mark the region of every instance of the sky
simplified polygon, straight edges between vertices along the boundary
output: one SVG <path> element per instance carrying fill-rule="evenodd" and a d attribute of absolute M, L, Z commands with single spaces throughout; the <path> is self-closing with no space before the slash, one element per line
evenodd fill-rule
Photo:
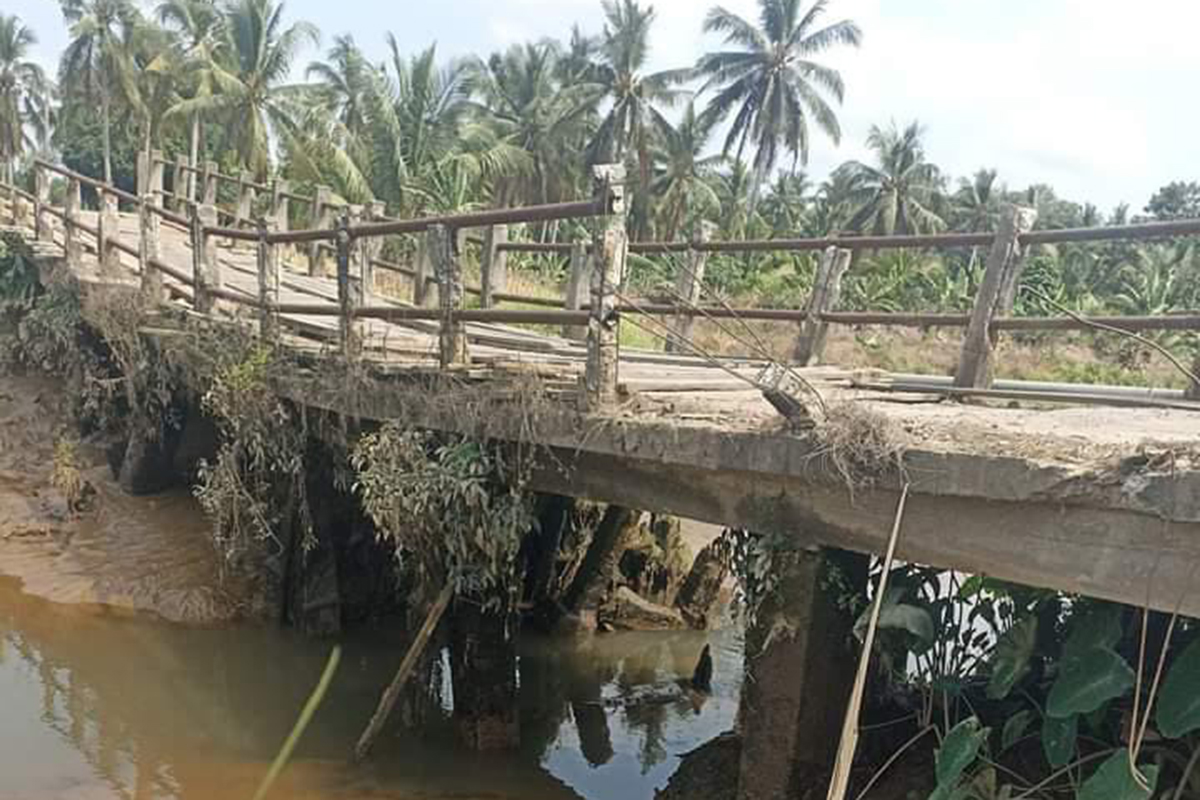
<path fill-rule="evenodd" d="M 926 154 L 952 176 L 966 176 L 981 168 L 995 168 L 1010 189 L 1048 182 L 1060 196 L 1110 209 L 1125 201 L 1139 211 L 1157 188 L 1174 180 L 1200 180 L 1200 3 L 1195 0 L 955 0 L 830 0 L 826 20 L 853 19 L 864 29 L 863 47 L 830 51 L 823 60 L 842 72 L 848 90 L 839 114 L 844 132 L 840 146 L 816 135 L 807 171 L 818 181 L 844 160 L 870 158 L 864 142 L 872 124 L 920 122 L 926 129 Z M 435 42 L 444 56 L 490 53 L 514 43 L 550 36 L 566 39 L 574 22 L 590 33 L 603 28 L 600 0 L 286 0 L 287 16 L 316 23 L 328 43 L 334 34 L 350 33 L 375 60 L 385 57 L 384 32 L 392 30 L 404 50 L 415 51 Z M 651 70 L 691 65 L 703 51 L 719 47 L 719 39 L 700 30 L 710 0 L 646 0 L 658 13 L 651 40 Z M 15 13 L 41 37 L 34 58 L 54 65 L 67 37 L 56 0 L 4 0 L 5 13 Z M 722 0 L 726 8 L 754 19 L 757 0 Z M 300 58 L 300 67 L 319 54 L 314 50 Z"/>

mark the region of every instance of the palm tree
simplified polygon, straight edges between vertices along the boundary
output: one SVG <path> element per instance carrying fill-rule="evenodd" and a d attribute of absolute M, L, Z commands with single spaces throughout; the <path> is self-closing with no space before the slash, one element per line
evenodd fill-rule
<path fill-rule="evenodd" d="M 219 9 L 211 0 L 164 0 L 157 9 L 158 18 L 165 27 L 176 32 L 183 50 L 182 67 L 190 83 L 187 95 L 191 98 L 208 98 L 215 92 L 211 69 L 221 52 L 223 19 Z M 191 114 L 190 146 L 189 150 L 190 164 L 198 166 L 203 132 L 203 116 L 198 110 Z M 177 106 L 169 111 L 169 117 L 177 112 Z M 196 181 L 193 173 L 191 180 Z M 194 190 L 188 196 L 194 196 Z"/>
<path fill-rule="evenodd" d="M 190 116 L 196 113 L 220 119 L 226 126 L 226 135 L 242 166 L 263 180 L 269 171 L 271 135 L 283 139 L 296 133 L 294 101 L 301 92 L 300 87 L 285 84 L 295 57 L 305 43 L 319 43 L 319 32 L 308 22 L 297 22 L 285 28 L 283 19 L 284 5 L 273 0 L 233 0 L 226 9 L 223 27 L 225 55 L 211 65 L 211 78 L 216 91 L 208 96 L 197 96 L 178 104 L 174 112 Z"/>
<path fill-rule="evenodd" d="M 921 139 L 924 129 L 915 121 L 902 131 L 893 124 L 886 129 L 872 126 L 867 142 L 875 154 L 876 166 L 850 161 L 838 168 L 850 185 L 849 199 L 855 210 L 848 226 L 854 230 L 885 235 L 922 233 L 939 230 L 946 224 L 933 209 L 940 195 L 942 180 L 938 168 L 926 160 Z"/>
<path fill-rule="evenodd" d="M 659 230 L 666 240 L 673 241 L 684 225 L 697 217 L 717 212 L 720 208 L 720 198 L 714 186 L 716 166 L 725 159 L 719 155 L 704 156 L 713 126 L 712 119 L 702 114 L 697 114 L 694 103 L 689 103 L 678 126 L 673 126 L 655 111 L 654 118 L 659 131 L 658 144 L 654 152 L 657 167 L 650 185 L 651 194 L 658 199 L 660 211 Z"/>
<path fill-rule="evenodd" d="M 319 102 L 334 116 L 349 136 L 359 136 L 365 127 L 365 98 L 370 86 L 371 73 L 373 68 L 356 44 L 352 36 L 348 34 L 335 37 L 333 45 L 326 54 L 326 61 L 312 61 L 305 72 L 310 81 L 315 78 L 317 83 L 315 91 Z"/>
<path fill-rule="evenodd" d="M 64 53 L 60 65 L 59 83 L 65 92 L 89 103 L 97 96 L 100 102 L 103 149 L 104 181 L 112 183 L 111 113 L 113 101 L 122 99 L 135 105 L 137 101 L 137 89 L 134 78 L 134 65 L 125 46 L 131 29 L 138 24 L 139 14 L 130 0 L 61 0 L 63 16 L 70 26 L 71 40 Z"/>
<path fill-rule="evenodd" d="M 771 186 L 762 200 L 761 213 L 775 235 L 795 235 L 805 229 L 809 216 L 810 204 L 808 177 L 802 172 L 780 174 Z"/>
<path fill-rule="evenodd" d="M 37 40 L 33 31 L 22 24 L 17 16 L 0 13 L 0 165 L 4 170 L 4 180 L 11 182 L 14 169 L 14 163 L 24 150 L 27 139 L 25 124 L 29 117 L 28 110 L 38 111 L 39 98 L 45 98 L 47 83 L 40 67 L 26 59 L 29 49 Z"/>
<path fill-rule="evenodd" d="M 781 146 L 792 156 L 792 167 L 807 164 L 810 146 L 809 119 L 835 143 L 840 142 L 841 131 L 837 116 L 825 96 L 842 103 L 845 85 L 839 72 L 813 60 L 834 45 L 859 46 L 863 35 L 855 22 L 844 20 L 822 27 L 817 26 L 827 7 L 827 0 L 817 0 L 805 10 L 801 0 L 759 0 L 760 20 L 759 26 L 720 6 L 711 9 L 704 23 L 705 32 L 725 34 L 725 43 L 738 49 L 707 53 L 698 62 L 697 71 L 707 79 L 702 91 L 716 91 L 707 109 L 721 122 L 734 115 L 723 149 L 727 155 L 736 148 L 736 158 L 740 160 L 747 146 L 754 146 L 755 193 L 779 158 Z"/>

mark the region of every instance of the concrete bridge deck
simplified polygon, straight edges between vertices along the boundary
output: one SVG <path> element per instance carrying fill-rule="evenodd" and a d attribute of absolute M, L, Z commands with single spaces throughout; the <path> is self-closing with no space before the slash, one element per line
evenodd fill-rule
<path fill-rule="evenodd" d="M 622 403 L 610 412 L 581 413 L 574 396 L 584 368 L 585 344 L 521 328 L 469 322 L 470 362 L 449 372 L 473 393 L 508 386 L 512 377 L 536 375 L 552 402 L 529 415 L 520 400 L 492 406 L 494 414 L 463 415 L 457 398 L 397 390 L 415 380 L 426 380 L 438 362 L 437 322 L 361 320 L 367 376 L 355 408 L 346 408 L 345 393 L 301 373 L 280 390 L 312 406 L 379 420 L 402 416 L 416 424 L 509 440 L 536 442 L 555 455 L 535 477 L 539 489 L 765 532 L 789 532 L 808 542 L 878 553 L 884 549 L 901 487 L 897 476 L 852 490 L 830 477 L 827 448 L 820 436 L 791 434 L 771 405 L 735 375 L 756 376 L 763 365 L 750 360 L 727 360 L 720 367 L 700 358 L 623 348 L 619 368 Z M 904 474 L 912 488 L 899 545 L 901 558 L 1037 585 L 1200 616 L 1200 593 L 1192 592 L 1200 548 L 1200 405 L 1181 402 L 1137 409 L 1099 406 L 1010 407 L 960 404 L 864 388 L 889 377 L 828 367 L 801 369 L 831 407 L 885 419 L 903 453 Z M 311 355 L 337 358 L 338 317 L 283 313 L 284 344 Z M 284 268 L 279 297 L 282 304 L 338 304 L 337 281 Z M 222 246 L 219 255 L 226 290 L 258 297 L 255 250 Z M 138 260 L 124 253 L 121 276 L 101 271 L 86 236 L 85 256 L 72 270 L 82 286 L 137 285 Z M 159 256 L 182 273 L 191 272 L 191 246 L 186 231 L 163 222 Z M 43 267 L 64 263 L 60 223 L 53 242 L 37 242 L 30 227 L 8 228 L 32 243 Z M 187 314 L 188 287 L 167 275 L 165 283 L 180 314 Z M 122 214 L 119 231 L 126 245 L 137 245 L 138 217 Z M 257 325 L 231 305 L 218 304 L 217 317 Z M 82 213 L 81 222 L 95 226 L 95 214 Z"/>

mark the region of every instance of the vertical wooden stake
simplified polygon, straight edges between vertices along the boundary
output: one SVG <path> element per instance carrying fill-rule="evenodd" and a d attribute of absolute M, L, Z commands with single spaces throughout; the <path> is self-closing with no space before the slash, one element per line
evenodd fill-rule
<path fill-rule="evenodd" d="M 190 170 L 190 158 L 184 154 L 177 154 L 172 174 L 172 207 L 174 211 L 180 212 L 187 208 L 190 201 L 194 196 L 190 189 L 192 182 L 192 174 Z"/>
<path fill-rule="evenodd" d="M 384 240 L 380 235 L 361 239 L 363 251 L 362 259 L 362 277 L 364 305 L 369 305 L 376 295 L 375 274 L 375 262 L 381 257 Z M 386 207 L 384 201 L 372 201 L 368 207 L 368 221 L 378 221 L 385 218 Z"/>
<path fill-rule="evenodd" d="M 216 226 L 217 214 L 215 206 L 203 204 L 196 207 L 192 220 L 194 301 L 195 310 L 202 314 L 209 314 L 215 309 L 215 300 L 209 291 L 221 288 L 221 277 L 215 238 L 205 229 Z"/>
<path fill-rule="evenodd" d="M 149 165 L 149 183 L 143 197 L 148 193 L 152 198 L 152 204 L 159 208 L 164 208 L 164 184 L 165 162 L 162 150 L 154 150 L 150 152 Z"/>
<path fill-rule="evenodd" d="M 235 219 L 235 226 L 249 226 L 252 222 L 253 206 L 256 194 L 253 184 L 253 176 L 248 170 L 242 170 L 239 177 L 238 189 L 239 193 Z"/>
<path fill-rule="evenodd" d="M 151 153 L 148 151 L 138 151 L 136 155 L 135 166 L 135 189 L 138 197 L 144 197 L 148 190 L 150 183 Z"/>
<path fill-rule="evenodd" d="M 590 302 L 592 274 L 592 263 L 588 242 L 578 241 L 572 244 L 570 259 L 568 283 L 566 289 L 564 306 L 566 310 L 579 311 Z M 587 326 L 567 325 L 563 327 L 562 334 L 565 338 L 586 342 L 588 332 Z"/>
<path fill-rule="evenodd" d="M 989 388 L 992 381 L 992 367 L 991 360 L 993 345 L 991 322 L 1004 302 L 1005 286 L 1012 286 L 1015 293 L 1015 278 L 1011 273 L 1018 268 L 1021 253 L 1020 236 L 1031 230 L 1037 218 L 1037 210 L 1013 206 L 1005 207 L 988 259 L 984 277 L 978 291 L 971 319 L 965 337 L 955 380 L 956 388 Z"/>
<path fill-rule="evenodd" d="M 485 232 L 481 262 L 481 308 L 494 308 L 494 293 L 507 291 L 507 252 L 500 249 L 500 245 L 508 243 L 509 226 L 501 224 L 489 227 Z"/>
<path fill-rule="evenodd" d="M 418 306 L 431 308 L 439 305 L 436 279 L 435 258 L 431 249 L 431 238 L 428 230 L 419 242 L 415 274 L 413 280 L 413 303 Z"/>
<path fill-rule="evenodd" d="M 439 307 L 441 312 L 439 331 L 439 347 L 440 363 L 443 368 L 468 363 L 465 324 L 454 318 L 453 313 L 463 308 L 463 288 L 461 264 L 455 251 L 451 230 L 444 225 L 430 225 L 427 233 L 428 251 L 434 266 L 438 284 Z"/>
<path fill-rule="evenodd" d="M 609 213 L 600 220 L 593 249 L 597 261 L 593 269 L 585 386 L 586 407 L 590 412 L 614 407 L 618 399 L 619 357 L 619 317 L 617 311 L 617 292 L 624 279 L 628 245 L 626 207 L 624 188 L 625 169 L 621 164 L 595 166 L 594 171 L 596 191 Z"/>
<path fill-rule="evenodd" d="M 677 301 L 693 307 L 701 304 L 703 291 L 703 283 L 708 257 L 708 253 L 693 246 L 688 251 L 684 268 L 679 271 L 676 282 Z M 666 352 L 692 352 L 681 346 L 681 341 L 691 341 L 695 317 L 689 314 L 681 314 L 674 319 L 672 327 L 673 337 L 666 342 Z M 716 229 L 715 225 L 704 220 L 699 226 L 693 245 L 706 243 L 710 241 Z"/>
<path fill-rule="evenodd" d="M 50 176 L 48 170 L 39 163 L 35 162 L 35 236 L 38 241 L 49 242 L 53 240 L 53 234 L 52 219 L 49 211 L 50 201 Z"/>
<path fill-rule="evenodd" d="M 121 255 L 114 245 L 119 238 L 119 223 L 118 198 L 109 192 L 100 189 L 100 200 L 101 208 L 98 227 L 99 233 L 97 244 L 97 256 L 101 274 L 111 277 L 120 275 Z"/>
<path fill-rule="evenodd" d="M 218 185 L 218 164 L 214 161 L 209 160 L 204 163 L 202 176 L 203 188 L 203 194 L 201 200 L 201 205 L 215 207 L 217 203 Z"/>
<path fill-rule="evenodd" d="M 275 221 L 267 218 L 258 220 L 258 229 L 259 237 L 257 253 L 257 268 L 258 274 L 260 335 L 265 342 L 276 343 L 279 338 L 279 329 L 277 311 L 280 281 L 280 272 L 279 245 L 268 242 L 266 237 L 275 231 Z"/>
<path fill-rule="evenodd" d="M 68 266 L 73 270 L 81 266 L 83 249 L 79 230 L 76 226 L 78 222 L 81 208 L 81 184 L 77 178 L 69 178 L 64 203 L 65 214 L 64 227 L 64 247 Z"/>
<path fill-rule="evenodd" d="M 149 308 L 157 307 L 163 300 L 163 274 L 151 263 L 159 259 L 160 249 L 160 216 L 155 212 L 156 203 L 162 200 L 161 194 L 147 193 L 143 198 L 138 210 L 139 216 L 139 266 L 141 274 L 141 294 L 143 306 Z"/>
<path fill-rule="evenodd" d="M 330 201 L 332 192 L 330 188 L 325 186 L 317 186 L 312 208 L 312 224 L 314 228 L 323 229 L 329 228 L 332 223 Z M 308 257 L 309 265 L 309 275 L 316 276 L 321 274 L 322 250 L 320 241 L 315 241 L 309 244 Z"/>
<path fill-rule="evenodd" d="M 835 309 L 840 297 L 843 278 L 852 261 L 852 251 L 831 246 L 822 253 L 806 310 L 807 316 L 800 326 L 800 331 L 793 352 L 793 362 L 802 367 L 818 364 L 822 359 L 828 332 L 828 323 L 822 319 L 822 315 Z"/>
<path fill-rule="evenodd" d="M 289 218 L 290 208 L 289 200 L 290 184 L 288 180 L 280 178 L 274 182 L 272 193 L 271 218 L 274 230 L 278 232 L 288 232 L 290 222 Z"/>
<path fill-rule="evenodd" d="M 349 228 L 349 211 L 342 214 L 337 220 L 335 241 L 336 249 L 338 299 L 341 312 L 340 319 L 340 337 L 344 356 L 348 361 L 357 357 L 360 345 L 355 327 L 356 296 L 357 292 L 351 275 L 351 252 L 353 243 Z"/>

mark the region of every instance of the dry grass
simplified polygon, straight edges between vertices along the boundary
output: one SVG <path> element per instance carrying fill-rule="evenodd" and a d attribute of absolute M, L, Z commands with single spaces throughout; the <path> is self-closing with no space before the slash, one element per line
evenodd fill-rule
<path fill-rule="evenodd" d="M 835 476 L 846 485 L 851 492 L 858 488 L 873 486 L 886 477 L 896 475 L 904 482 L 903 458 L 905 447 L 904 435 L 891 419 L 859 403 L 851 401 L 842 401 L 829 405 L 823 418 L 812 433 L 819 444 L 813 456 L 820 464 L 822 471 Z"/>

